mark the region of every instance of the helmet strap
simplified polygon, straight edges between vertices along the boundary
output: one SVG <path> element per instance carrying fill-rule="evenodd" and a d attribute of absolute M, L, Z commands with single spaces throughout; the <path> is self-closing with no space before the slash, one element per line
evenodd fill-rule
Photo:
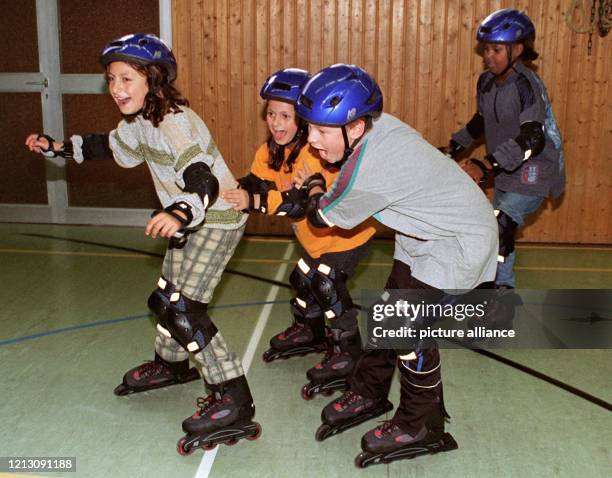
<path fill-rule="evenodd" d="M 341 163 L 344 163 L 352 153 L 353 149 L 349 143 L 349 141 L 347 131 L 347 126 L 343 125 L 341 129 L 344 141 L 345 147 L 344 153 L 342 158 Z"/>
<path fill-rule="evenodd" d="M 347 130 L 347 125 L 343 125 L 341 129 L 345 145 L 345 148 L 343 156 L 340 162 L 337 162 L 338 166 L 342 166 L 344 163 L 350 156 L 353 153 L 354 149 L 363 136 L 363 134 L 358 138 L 355 139 L 350 145 Z"/>
<path fill-rule="evenodd" d="M 505 44 L 506 48 L 508 60 L 508 64 L 507 66 L 500 74 L 496 75 L 496 78 L 504 78 L 507 73 L 510 69 L 514 69 L 514 65 L 518 58 L 513 60 L 512 55 L 512 44 Z"/>

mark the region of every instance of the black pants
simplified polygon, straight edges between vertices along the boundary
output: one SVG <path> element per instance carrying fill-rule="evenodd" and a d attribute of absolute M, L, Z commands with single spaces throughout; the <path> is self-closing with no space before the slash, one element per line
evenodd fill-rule
<path fill-rule="evenodd" d="M 440 369 L 440 357 L 437 344 L 434 339 L 419 342 L 414 350 L 366 350 L 358 362 L 349 380 L 350 389 L 363 396 L 370 398 L 387 398 L 396 364 L 400 367 L 401 397 L 393 421 L 406 431 L 418 431 L 435 407 L 442 405 L 442 387 Z M 402 262 L 395 260 L 385 290 L 400 289 L 421 289 L 434 291 L 438 290 L 413 277 L 409 266 Z M 399 357 L 408 357 L 412 353 L 416 357 L 411 360 L 403 360 Z M 440 299 L 445 295 L 439 291 Z"/>

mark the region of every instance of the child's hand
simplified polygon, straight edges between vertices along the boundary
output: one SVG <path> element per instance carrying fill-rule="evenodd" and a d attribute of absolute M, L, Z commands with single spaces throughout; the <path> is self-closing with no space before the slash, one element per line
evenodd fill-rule
<path fill-rule="evenodd" d="M 180 221 L 168 213 L 160 212 L 151 218 L 147 223 L 145 230 L 145 234 L 155 239 L 159 235 L 160 237 L 169 238 L 173 237 L 175 233 L 179 231 L 183 226 Z M 178 210 L 175 214 L 181 214 Z"/>
<path fill-rule="evenodd" d="M 224 200 L 233 206 L 234 210 L 238 211 L 242 211 L 244 209 L 248 209 L 249 205 L 249 196 L 247 191 L 243 189 L 233 189 L 231 190 L 227 190 L 222 193 L 221 196 Z"/>
<path fill-rule="evenodd" d="M 50 148 L 54 151 L 59 151 L 63 146 L 63 142 L 54 142 L 50 145 L 50 142 L 44 137 L 37 133 L 32 133 L 26 137 L 25 145 L 27 146 L 29 150 L 33 152 L 38 153 L 49 150 Z"/>
<path fill-rule="evenodd" d="M 293 178 L 293 182 L 296 188 L 300 189 L 305 181 L 307 179 L 313 174 L 309 167 L 307 163 L 304 162 L 304 165 L 302 169 L 296 172 L 296 174 Z"/>

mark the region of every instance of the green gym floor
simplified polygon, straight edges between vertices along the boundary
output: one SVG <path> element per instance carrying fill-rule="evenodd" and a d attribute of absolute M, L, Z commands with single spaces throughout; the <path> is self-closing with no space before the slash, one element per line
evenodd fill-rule
<path fill-rule="evenodd" d="M 600 400 L 596 403 L 511 366 L 469 350 L 442 350 L 445 401 L 452 419 L 446 428 L 459 443 L 459 450 L 357 470 L 353 464 L 363 434 L 378 423 L 374 420 L 320 443 L 313 439 L 327 397 L 304 401 L 299 394 L 307 370 L 319 356 L 310 356 L 265 364 L 261 358 L 271 336 L 290 324 L 288 278 L 299 250 L 290 240 L 246 238 L 242 241 L 217 290 L 210 314 L 232 349 L 242 354 L 257 408 L 256 420 L 264 427 L 260 439 L 179 457 L 174 446 L 182 435 L 181 421 L 195 410 L 195 398 L 204 393 L 200 381 L 125 397 L 116 397 L 112 392 L 126 370 L 152 357 L 154 328 L 146 307 L 146 299 L 156 285 L 165 243 L 145 237 L 141 228 L 95 227 L 0 224 L 1 295 L 0 334 L 0 371 L 2 379 L 0 409 L 0 457 L 77 457 L 77 473 L 55 473 L 51 476 L 86 477 L 418 477 L 612 477 L 612 350 L 495 350 L 496 354 L 528 367 Z M 612 247 L 551 247 L 520 245 L 517 264 L 519 287 L 539 289 L 584 288 L 612 288 Z M 393 243 L 380 240 L 360 266 L 351 286 L 356 295 L 360 289 L 382 288 L 390 268 Z M 397 404 L 400 384 L 395 380 L 390 399 Z"/>

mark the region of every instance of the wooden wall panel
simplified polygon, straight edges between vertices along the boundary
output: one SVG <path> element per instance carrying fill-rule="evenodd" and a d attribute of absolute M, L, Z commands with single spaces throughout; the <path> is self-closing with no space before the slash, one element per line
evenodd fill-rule
<path fill-rule="evenodd" d="M 266 77 L 280 68 L 293 66 L 315 71 L 334 62 L 350 62 L 363 67 L 376 77 L 385 95 L 385 109 L 418 129 L 434 145 L 446 144 L 450 134 L 468 121 L 475 110 L 475 83 L 482 69 L 482 59 L 475 52 L 475 33 L 478 22 L 496 8 L 511 7 L 527 10 L 537 28 L 538 72 L 547 85 L 564 140 L 567 165 L 568 182 L 565 196 L 554 204 L 549 200 L 535 221 L 523 230 L 522 240 L 537 242 L 584 243 L 612 243 L 612 118 L 611 85 L 612 35 L 604 39 L 594 36 L 592 56 L 587 55 L 587 36 L 572 32 L 564 22 L 570 0 L 174 0 L 173 4 L 173 46 L 179 62 L 179 86 L 210 128 L 224 156 L 237 177 L 247 172 L 255 151 L 267 136 L 259 90 Z M 248 230 L 255 233 L 286 234 L 290 232 L 287 222 L 279 218 L 263 218 L 253 215 Z M 589 12 L 591 0 L 584 0 Z M 482 147 L 475 154 L 483 155 Z"/>

